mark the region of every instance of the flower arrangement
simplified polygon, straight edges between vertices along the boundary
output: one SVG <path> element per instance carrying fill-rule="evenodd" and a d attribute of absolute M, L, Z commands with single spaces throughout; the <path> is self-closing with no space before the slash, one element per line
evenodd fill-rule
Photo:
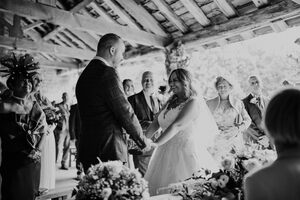
<path fill-rule="evenodd" d="M 140 173 L 136 170 L 132 170 L 123 165 L 120 161 L 111 161 L 103 163 L 100 160 L 100 163 L 91 167 L 88 172 L 79 182 L 77 186 L 74 191 L 76 195 L 76 200 L 92 200 L 90 199 L 99 200 L 144 200 L 149 198 L 147 182 L 142 178 Z"/>
<path fill-rule="evenodd" d="M 202 169 L 195 173 L 194 173 L 192 177 L 188 179 L 183 182 L 171 185 L 169 188 L 172 194 L 183 196 L 183 200 L 192 200 L 196 199 L 203 200 L 239 200 L 244 198 L 243 189 L 243 181 L 244 177 L 249 171 L 267 164 L 275 160 L 276 159 L 276 155 L 275 151 L 267 149 L 261 149 L 261 146 L 257 144 L 253 144 L 246 147 L 242 150 L 238 151 L 234 148 L 227 156 L 223 158 L 220 164 L 222 169 L 218 172 L 214 173 L 210 173 L 209 170 Z"/>

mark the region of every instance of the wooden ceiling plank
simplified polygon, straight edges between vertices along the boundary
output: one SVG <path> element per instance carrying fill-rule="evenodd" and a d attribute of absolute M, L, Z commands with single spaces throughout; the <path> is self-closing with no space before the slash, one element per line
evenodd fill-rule
<path fill-rule="evenodd" d="M 294 2 L 298 4 L 300 4 L 300 0 L 291 0 Z"/>
<path fill-rule="evenodd" d="M 264 6 L 268 4 L 269 2 L 269 0 L 252 0 L 252 1 L 255 5 L 255 6 L 259 8 Z"/>
<path fill-rule="evenodd" d="M 32 23 L 28 25 L 22 27 L 23 31 L 25 32 L 39 26 L 43 24 L 44 22 L 39 20 L 37 21 Z"/>
<path fill-rule="evenodd" d="M 154 33 L 160 36 L 168 37 L 166 36 L 168 36 L 166 32 L 162 29 L 158 21 L 156 21 L 154 17 L 149 13 L 148 12 L 142 5 L 138 5 L 134 0 L 125 0 L 127 1 L 121 0 L 115 0 L 142 25 L 145 29 Z"/>
<path fill-rule="evenodd" d="M 46 20 L 55 24 L 57 24 L 70 29 L 75 29 L 85 31 L 92 31 L 101 35 L 112 32 L 117 34 L 121 36 L 124 40 L 133 41 L 140 44 L 148 45 L 157 47 L 162 48 L 169 42 L 169 38 L 164 37 L 156 35 L 142 31 L 136 30 L 126 27 L 119 25 L 115 25 L 107 22 L 103 19 L 93 19 L 80 15 L 43 5 L 31 2 L 20 0 L 0 0 L 0 11 L 12 13 L 16 13 L 19 15 L 23 16 L 42 20 Z"/>
<path fill-rule="evenodd" d="M 130 27 L 137 30 L 141 30 L 140 29 L 138 26 L 130 16 L 118 6 L 112 1 L 110 0 L 104 0 L 105 4 L 112 9 L 114 13 L 115 13 Z M 166 34 L 163 35 L 166 36 Z"/>
<path fill-rule="evenodd" d="M 272 4 L 267 7 L 259 9 L 253 12 L 246 15 L 234 18 L 225 23 L 218 25 L 206 27 L 206 28 L 190 34 L 186 34 L 185 36 L 175 39 L 184 41 L 182 42 L 201 44 L 218 38 L 232 36 L 232 35 L 266 26 L 275 21 L 282 20 L 286 18 L 298 16 L 300 15 L 300 5 L 295 4 L 291 1 L 273 0 Z M 194 39 L 198 37 L 200 39 Z"/>
<path fill-rule="evenodd" d="M 72 11 L 70 12 L 76 13 L 82 9 L 86 6 L 90 4 L 90 3 L 94 1 L 92 0 L 84 0 L 82 1 L 70 10 Z"/>
<path fill-rule="evenodd" d="M 183 23 L 183 22 L 174 12 L 170 7 L 165 1 L 157 0 L 152 0 L 153 3 L 157 6 L 160 11 L 161 12 L 165 15 L 167 19 L 177 27 L 180 31 L 184 33 L 188 31 L 188 29 L 187 25 Z"/>
<path fill-rule="evenodd" d="M 71 13 L 75 13 L 79 11 L 92 2 L 94 0 L 84 0 L 70 10 Z M 61 27 L 59 26 L 53 29 L 53 30 L 43 37 L 46 40 L 48 40 L 55 36 L 56 34 L 64 29 L 64 27 Z"/>
<path fill-rule="evenodd" d="M 79 49 L 59 46 L 60 45 L 55 45 L 44 42 L 33 42 L 27 39 L 21 39 L 10 37 L 0 36 L 0 46 L 3 47 L 13 49 L 25 50 L 30 52 L 45 53 L 54 55 L 58 56 L 76 58 L 84 60 L 90 60 L 94 55 L 95 57 L 95 52 L 93 51 Z"/>
<path fill-rule="evenodd" d="M 195 2 L 194 0 L 180 0 L 185 7 L 191 14 L 202 26 L 206 26 L 210 25 L 211 22 L 210 21 L 205 14 L 201 9 Z"/>
<path fill-rule="evenodd" d="M 45 59 L 39 59 L 41 60 L 37 60 L 42 67 L 46 67 L 60 69 L 78 69 L 79 67 L 79 65 L 75 63 L 69 63 L 53 61 L 43 60 Z"/>
<path fill-rule="evenodd" d="M 285 31 L 288 27 L 288 26 L 284 20 L 278 20 L 280 21 L 272 22 L 271 25 L 272 29 L 276 32 L 278 33 L 279 32 Z"/>
<path fill-rule="evenodd" d="M 87 47 L 85 43 L 78 39 L 75 35 L 75 33 L 74 33 L 70 30 L 66 29 L 65 28 L 62 32 L 67 36 L 73 41 L 79 45 L 79 47 L 83 48 L 81 49 L 86 49 Z"/>
<path fill-rule="evenodd" d="M 229 18 L 234 17 L 238 15 L 238 13 L 232 4 L 227 0 L 214 0 L 215 3 L 219 8 L 224 15 Z"/>
<path fill-rule="evenodd" d="M 108 22 L 117 23 L 113 18 L 112 20 L 112 17 L 107 13 L 103 10 L 104 9 L 100 7 L 94 2 L 93 1 L 90 5 L 100 16 L 101 17 L 108 21 Z"/>
<path fill-rule="evenodd" d="M 108 13 L 103 10 L 104 9 L 100 7 L 94 2 L 93 1 L 90 5 L 100 16 L 101 17 L 102 17 L 109 22 L 116 24 L 118 24 L 118 22 L 117 22 L 113 19 L 112 18 L 109 14 L 108 16 Z M 137 46 L 138 45 L 132 42 L 129 43 L 133 46 Z M 137 30 L 139 30 L 138 28 Z"/>

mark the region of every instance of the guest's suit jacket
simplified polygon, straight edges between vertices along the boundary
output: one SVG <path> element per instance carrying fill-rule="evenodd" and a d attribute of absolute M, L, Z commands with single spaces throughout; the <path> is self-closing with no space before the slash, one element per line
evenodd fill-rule
<path fill-rule="evenodd" d="M 155 108 L 154 113 L 151 109 L 147 103 L 146 99 L 144 94 L 142 90 L 141 92 L 136 94 L 129 97 L 128 100 L 132 106 L 133 109 L 142 127 L 144 132 L 145 132 L 155 118 L 155 114 L 159 111 L 161 107 L 160 102 L 157 97 L 153 97 L 154 105 L 155 103 Z M 137 167 L 143 176 L 145 174 L 148 167 L 153 150 L 146 152 L 141 155 L 133 155 L 133 159 L 135 167 L 136 169 Z"/>
<path fill-rule="evenodd" d="M 263 110 L 256 104 L 250 102 L 252 98 L 253 99 L 254 98 L 252 94 L 250 94 L 245 98 L 244 97 L 243 102 L 248 113 L 252 121 L 251 122 L 251 126 L 250 124 L 249 129 L 253 129 L 254 130 L 262 136 L 263 135 L 265 134 L 263 129 L 261 125 L 262 121 L 262 116 Z M 261 102 L 264 108 L 265 107 L 266 107 L 267 100 L 263 97 L 261 97 Z"/>
<path fill-rule="evenodd" d="M 145 138 L 143 135 L 142 129 L 136 116 L 123 91 L 119 77 L 115 69 L 106 65 L 101 61 L 97 59 L 93 59 L 85 69 L 79 78 L 76 88 L 76 93 L 82 125 L 82 130 L 79 148 L 79 158 L 86 170 L 90 164 L 94 164 L 97 163 L 97 156 L 103 161 L 116 160 L 120 160 L 123 162 L 127 162 L 127 147 L 125 138 L 123 137 L 122 126 L 135 142 L 142 150 L 145 146 Z"/>
<path fill-rule="evenodd" d="M 278 158 L 273 164 L 258 171 L 251 173 L 245 177 L 245 200 L 299 200 L 300 198 L 300 147 L 294 148 L 278 154 Z"/>
<path fill-rule="evenodd" d="M 159 99 L 155 97 L 153 97 L 153 99 L 155 103 L 155 108 L 156 112 L 154 113 L 149 106 L 146 101 L 143 91 L 142 91 L 138 93 L 129 97 L 128 96 L 128 101 L 129 101 L 134 111 L 137 116 L 142 127 L 144 132 L 147 129 L 154 119 L 155 115 L 160 110 L 161 106 Z"/>

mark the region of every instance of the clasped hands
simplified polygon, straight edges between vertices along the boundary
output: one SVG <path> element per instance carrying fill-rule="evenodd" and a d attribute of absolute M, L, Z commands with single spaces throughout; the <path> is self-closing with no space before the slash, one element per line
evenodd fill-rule
<path fill-rule="evenodd" d="M 143 153 L 147 152 L 157 147 L 157 144 L 152 141 L 152 140 L 147 138 L 145 141 L 146 147 L 143 149 L 142 150 Z"/>

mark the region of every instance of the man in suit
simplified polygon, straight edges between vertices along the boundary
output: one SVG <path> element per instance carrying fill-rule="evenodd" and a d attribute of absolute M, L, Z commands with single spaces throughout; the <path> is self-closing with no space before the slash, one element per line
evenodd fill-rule
<path fill-rule="evenodd" d="M 129 97 L 128 99 L 134 111 L 137 116 L 142 127 L 144 132 L 145 132 L 154 119 L 155 115 L 156 114 L 157 114 L 161 107 L 160 102 L 157 97 L 154 96 L 154 80 L 152 72 L 148 71 L 147 71 L 143 73 L 141 82 L 143 89 L 142 91 L 136 94 Z M 144 175 L 147 169 L 153 150 L 151 150 L 151 151 L 140 154 L 139 152 L 133 151 L 133 159 L 135 167 L 139 169 L 143 176 Z"/>
<path fill-rule="evenodd" d="M 98 164 L 98 157 L 102 161 L 119 160 L 126 164 L 128 159 L 126 140 L 123 136 L 122 131 L 122 126 L 128 135 L 132 138 L 139 148 L 146 150 L 150 150 L 151 146 L 149 141 L 143 134 L 142 129 L 134 112 L 125 95 L 118 75 L 116 69 L 122 60 L 125 47 L 124 43 L 120 37 L 111 33 L 103 36 L 98 43 L 96 56 L 89 63 L 79 78 L 76 87 L 76 93 L 82 125 L 82 130 L 79 147 L 79 159 L 83 165 L 85 172 L 93 164 Z"/>
<path fill-rule="evenodd" d="M 56 105 L 59 109 L 60 115 L 61 113 L 61 117 L 54 131 L 55 135 L 56 143 L 56 160 L 57 162 L 61 162 L 61 169 L 65 170 L 69 170 L 68 169 L 67 165 L 66 165 L 69 153 L 70 145 L 69 121 L 70 112 L 69 103 L 69 97 L 68 95 L 65 91 L 62 95 L 62 102 Z"/>
<path fill-rule="evenodd" d="M 124 79 L 123 82 L 122 82 L 125 95 L 128 97 L 134 94 L 135 94 L 134 89 L 133 81 L 130 79 Z"/>
<path fill-rule="evenodd" d="M 69 123 L 70 139 L 75 142 L 76 151 L 78 154 L 79 148 L 80 137 L 81 131 L 81 122 L 79 114 L 78 105 L 77 103 L 71 106 L 70 113 Z M 77 175 L 77 179 L 79 179 L 81 178 L 83 174 L 83 170 L 81 166 L 81 163 L 79 162 L 78 155 L 76 155 L 76 163 Z"/>
<path fill-rule="evenodd" d="M 262 95 L 262 90 L 261 92 L 262 84 L 260 79 L 258 76 L 252 75 L 254 76 L 250 76 L 248 80 L 250 89 L 250 93 L 244 100 L 243 98 L 243 102 L 248 113 L 252 121 L 250 126 L 249 127 L 245 132 L 245 138 L 246 142 L 252 141 L 257 142 L 262 139 L 265 135 L 265 131 L 263 127 L 262 126 L 262 114 L 265 107 L 267 103 L 267 99 Z"/>

